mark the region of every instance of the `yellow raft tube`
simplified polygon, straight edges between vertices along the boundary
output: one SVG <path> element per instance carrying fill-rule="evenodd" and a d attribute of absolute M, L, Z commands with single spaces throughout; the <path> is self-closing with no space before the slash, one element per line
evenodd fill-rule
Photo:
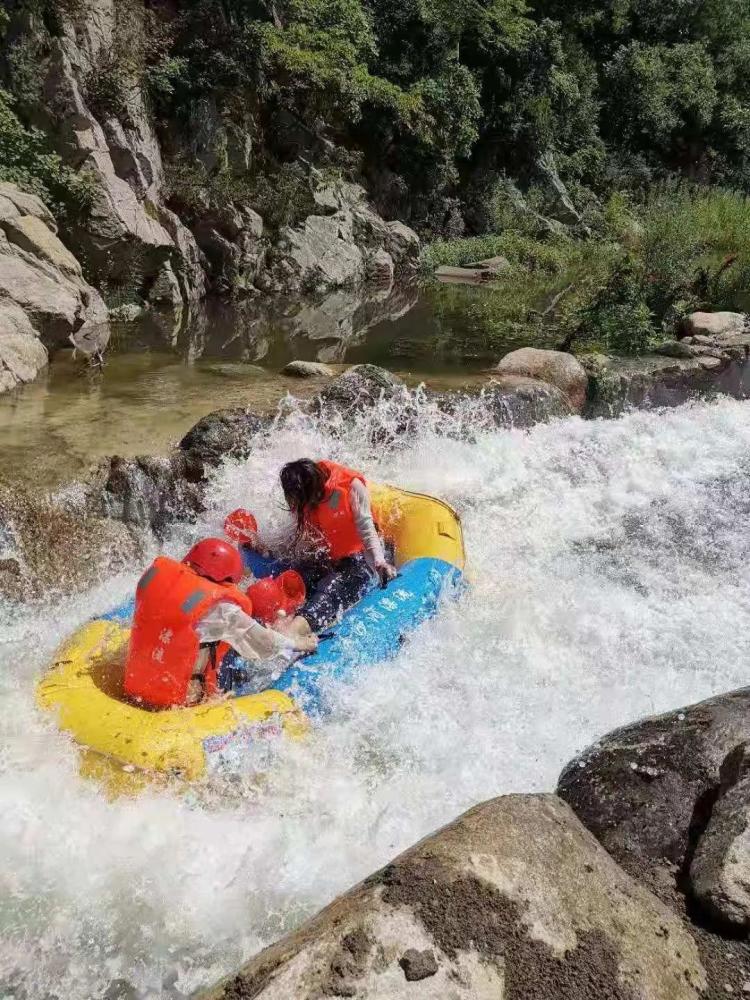
<path fill-rule="evenodd" d="M 100 779 L 113 794 L 132 792 L 155 780 L 177 777 L 192 782 L 202 779 L 207 771 L 207 749 L 237 734 L 250 741 L 284 734 L 296 740 L 304 735 L 309 724 L 299 679 L 308 677 L 295 666 L 290 683 L 252 695 L 221 699 L 195 707 L 150 711 L 122 701 L 121 683 L 130 630 L 122 621 L 99 619 L 84 624 L 58 651 L 48 672 L 37 685 L 37 702 L 42 710 L 55 714 L 58 727 L 72 736 L 81 748 L 81 773 Z M 437 499 L 371 483 L 373 501 L 384 536 L 394 544 L 396 565 L 403 574 L 385 590 L 365 599 L 376 605 L 366 610 L 384 640 L 389 624 L 387 616 L 400 602 L 401 620 L 394 619 L 394 628 L 403 627 L 423 581 L 447 576 L 458 577 L 465 566 L 465 552 L 459 516 L 446 504 Z M 310 677 L 315 678 L 312 659 L 320 660 L 320 668 L 344 676 L 351 645 L 319 656 L 328 639 L 312 657 L 300 662 L 303 671 L 310 662 Z M 435 604 L 408 623 L 413 627 L 435 610 Z M 363 624 L 356 622 L 350 632 L 363 635 Z M 370 647 L 378 660 L 377 650 L 391 648 L 377 643 Z"/>

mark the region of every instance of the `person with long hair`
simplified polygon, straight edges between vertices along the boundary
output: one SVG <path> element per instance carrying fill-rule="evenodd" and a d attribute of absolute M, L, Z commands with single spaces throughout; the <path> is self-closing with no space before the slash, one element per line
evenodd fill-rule
<path fill-rule="evenodd" d="M 326 571 L 300 614 L 308 623 L 313 632 L 318 632 L 336 620 L 342 612 L 356 603 L 376 579 L 384 588 L 398 573 L 388 560 L 376 526 L 367 482 L 361 473 L 332 462 L 301 459 L 287 464 L 281 470 L 280 479 L 286 501 L 297 522 L 297 535 L 317 550 L 326 563 Z"/>

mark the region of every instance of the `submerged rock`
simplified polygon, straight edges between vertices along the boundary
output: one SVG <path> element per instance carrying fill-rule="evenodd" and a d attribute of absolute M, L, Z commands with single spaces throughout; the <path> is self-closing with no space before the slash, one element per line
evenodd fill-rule
<path fill-rule="evenodd" d="M 523 348 L 507 354 L 497 366 L 497 372 L 502 375 L 512 375 L 535 379 L 555 386 L 566 395 L 574 411 L 581 412 L 586 402 L 588 385 L 588 376 L 582 365 L 573 355 L 556 351 L 531 348 Z"/>
<path fill-rule="evenodd" d="M 142 548 L 137 538 L 121 523 L 97 516 L 73 514 L 46 497 L 33 496 L 16 487 L 0 487 L 0 597 L 17 601 L 35 599 L 54 593 L 62 595 L 86 589 L 111 573 L 136 566 L 142 555 Z"/>
<path fill-rule="evenodd" d="M 462 1000 L 604 1000 L 698 1000 L 706 981 L 695 944 L 678 918 L 642 887 L 633 882 L 582 827 L 568 807 L 553 795 L 514 796 L 497 799 L 475 808 L 415 846 L 337 900 L 301 928 L 255 957 L 237 974 L 204 995 L 204 1000 L 251 997 L 257 1000 L 311 1000 L 326 996 L 355 996 L 364 1000 L 398 1000 L 413 997 Z"/>

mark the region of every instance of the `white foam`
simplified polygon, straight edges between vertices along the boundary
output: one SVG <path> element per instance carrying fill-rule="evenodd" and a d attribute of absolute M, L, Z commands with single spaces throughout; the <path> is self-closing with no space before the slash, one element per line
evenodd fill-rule
<path fill-rule="evenodd" d="M 57 608 L 27 609 L 0 617 L 0 983 L 18 996 L 93 998 L 115 979 L 129 979 L 143 996 L 185 994 L 217 977 L 413 842 L 479 800 L 510 791 L 552 789 L 561 765 L 596 736 L 647 713 L 671 708 L 747 683 L 746 635 L 750 625 L 747 512 L 750 429 L 747 405 L 728 401 L 598 423 L 570 420 L 524 433 L 477 430 L 470 443 L 446 436 L 433 410 L 424 409 L 421 433 L 400 448 L 370 446 L 364 425 L 335 441 L 322 426 L 293 417 L 247 462 L 227 467 L 217 479 L 204 525 L 175 536 L 170 546 L 175 552 L 193 534 L 218 527 L 225 511 L 239 504 L 255 509 L 263 522 L 279 525 L 285 517 L 274 481 L 281 462 L 303 455 L 332 455 L 377 477 L 445 497 L 463 513 L 473 586 L 467 596 L 408 642 L 397 660 L 365 674 L 356 685 L 335 690 L 335 716 L 303 746 L 284 746 L 268 781 L 197 801 L 154 792 L 135 801 L 108 802 L 77 774 L 74 748 L 33 709 L 33 683 L 59 639 L 89 615 L 122 597 L 135 579 L 121 579 Z M 383 407 L 377 417 L 385 426 L 396 415 Z"/>

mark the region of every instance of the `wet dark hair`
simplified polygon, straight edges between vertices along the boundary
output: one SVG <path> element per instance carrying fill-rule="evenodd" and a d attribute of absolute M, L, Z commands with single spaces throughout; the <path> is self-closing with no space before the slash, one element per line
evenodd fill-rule
<path fill-rule="evenodd" d="M 324 498 L 325 484 L 329 475 L 315 462 L 309 459 L 301 459 L 287 464 L 281 469 L 280 478 L 282 487 L 286 501 L 290 509 L 297 517 L 298 530 L 302 530 L 306 510 L 319 504 Z"/>

